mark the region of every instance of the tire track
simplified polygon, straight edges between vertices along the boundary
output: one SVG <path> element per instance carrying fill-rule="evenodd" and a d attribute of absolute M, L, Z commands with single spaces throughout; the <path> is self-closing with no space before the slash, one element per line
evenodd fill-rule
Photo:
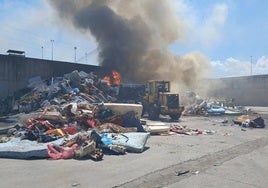
<path fill-rule="evenodd" d="M 264 137 L 255 140 L 246 142 L 214 153 L 208 154 L 196 159 L 190 160 L 170 166 L 147 174 L 141 177 L 139 177 L 128 182 L 122 183 L 124 184 L 113 186 L 116 187 L 124 187 L 131 188 L 144 187 L 148 188 L 153 187 L 164 187 L 171 184 L 178 182 L 185 178 L 192 176 L 197 171 L 203 171 L 213 166 L 218 166 L 225 162 L 237 157 L 243 155 L 250 153 L 255 150 L 262 148 L 268 145 L 268 137 Z"/>

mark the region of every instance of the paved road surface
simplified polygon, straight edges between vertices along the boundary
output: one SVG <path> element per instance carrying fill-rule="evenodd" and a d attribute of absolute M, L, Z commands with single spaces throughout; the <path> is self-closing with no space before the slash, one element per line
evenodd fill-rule
<path fill-rule="evenodd" d="M 217 132 L 212 135 L 207 135 L 189 136 L 187 135 L 151 136 L 147 143 L 147 150 L 140 154 L 128 153 L 125 155 L 105 155 L 102 161 L 96 162 L 89 160 L 60 160 L 56 161 L 46 160 L 26 160 L 0 159 L 1 166 L 0 171 L 0 187 L 6 188 L 13 187 L 25 187 L 29 188 L 34 187 L 141 187 L 195 187 L 200 188 L 215 187 L 222 188 L 227 187 L 250 188 L 266 188 L 268 184 L 267 176 L 268 172 L 268 129 L 244 129 L 232 123 L 232 117 L 185 117 L 184 115 L 179 123 L 165 122 L 167 124 L 175 124 L 184 125 L 190 128 L 194 128 L 204 130 L 213 130 Z M 264 114 L 266 126 L 268 121 L 266 114 L 268 107 L 259 109 Z M 228 123 L 223 125 L 220 121 L 225 118 L 228 118 Z"/>

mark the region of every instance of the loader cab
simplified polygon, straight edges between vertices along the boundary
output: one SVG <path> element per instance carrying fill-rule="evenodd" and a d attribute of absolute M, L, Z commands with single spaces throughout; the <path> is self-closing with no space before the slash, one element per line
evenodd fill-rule
<path fill-rule="evenodd" d="M 147 92 L 149 96 L 149 100 L 152 101 L 157 101 L 159 99 L 160 93 L 170 92 L 170 82 L 168 81 L 149 81 L 147 88 Z"/>

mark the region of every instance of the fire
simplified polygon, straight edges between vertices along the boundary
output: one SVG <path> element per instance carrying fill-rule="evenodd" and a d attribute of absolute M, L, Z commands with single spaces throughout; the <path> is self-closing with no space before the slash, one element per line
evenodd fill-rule
<path fill-rule="evenodd" d="M 121 83 L 121 77 L 120 73 L 114 70 L 113 69 L 112 74 L 113 79 L 114 83 L 113 81 L 114 85 L 120 85 Z"/>
<path fill-rule="evenodd" d="M 102 79 L 106 81 L 108 86 L 111 86 L 111 80 L 109 76 L 106 76 Z"/>
<path fill-rule="evenodd" d="M 115 70 L 112 70 L 112 72 L 110 76 L 106 76 L 103 78 L 107 83 L 108 86 L 115 85 L 120 85 L 121 83 L 121 76 L 119 72 Z"/>

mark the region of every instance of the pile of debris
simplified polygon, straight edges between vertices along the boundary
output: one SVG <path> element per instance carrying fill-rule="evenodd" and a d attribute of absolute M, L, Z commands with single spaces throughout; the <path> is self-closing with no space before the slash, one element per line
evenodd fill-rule
<path fill-rule="evenodd" d="M 125 91 L 130 88 L 132 92 L 137 89 L 137 93 L 132 95 L 131 102 L 142 97 L 144 89 L 143 85 L 125 85 L 122 90 L 121 94 L 114 88 L 108 85 L 106 81 L 91 73 L 79 72 L 76 70 L 63 76 L 43 81 L 40 77 L 36 77 L 29 80 L 28 88 L 22 91 L 28 91 L 21 95 L 14 101 L 0 107 L 7 108 L 13 113 L 6 116 L 0 116 L 0 122 L 9 123 L 13 123 L 12 127 L 7 129 L 5 136 L 0 136 L 0 157 L 25 159 L 34 158 L 67 159 L 73 158 L 78 159 L 89 158 L 95 160 L 101 160 L 105 153 L 124 154 L 127 152 L 136 152 L 140 153 L 144 151 L 147 140 L 151 134 L 173 134 L 196 135 L 204 134 L 211 135 L 216 132 L 212 130 L 191 129 L 184 126 L 159 124 L 147 122 L 146 125 L 142 124 L 141 116 L 143 108 L 141 104 L 130 104 L 128 100 L 128 92 Z M 184 115 L 228 114 L 237 115 L 243 112 L 244 108 L 238 108 L 231 103 L 220 101 L 203 100 L 199 97 L 192 95 L 195 99 L 192 104 L 185 108 Z M 264 123 L 262 118 L 258 117 L 256 118 L 245 116 L 235 121 L 244 127 L 249 127 L 264 128 Z M 121 96 L 121 100 L 118 100 L 117 96 Z M 1 108 L 0 113 L 6 111 Z M 115 103 L 123 101 L 127 103 Z"/>
<path fill-rule="evenodd" d="M 223 115 L 232 116 L 234 117 L 233 122 L 245 128 L 265 128 L 264 120 L 259 114 L 255 113 L 249 108 L 248 109 L 242 106 L 237 106 L 234 101 L 234 99 L 212 99 L 214 98 L 208 99 L 203 99 L 199 96 L 193 92 L 187 92 L 183 97 L 184 102 L 185 100 L 186 105 L 185 110 L 182 115 L 189 116 L 195 116 L 202 115 L 200 116 L 219 115 Z"/>
<path fill-rule="evenodd" d="M 6 118 L 1 118 L 1 121 L 14 122 L 15 126 L 7 131 L 6 136 L 0 138 L 0 157 L 17 158 L 41 158 L 64 159 L 74 158 L 79 159 L 87 157 L 96 160 L 100 160 L 105 152 L 114 152 L 118 154 L 123 154 L 128 151 L 131 152 L 143 152 L 145 145 L 150 134 L 144 131 L 140 121 L 142 106 L 137 104 L 119 104 L 113 103 L 116 99 L 105 82 L 92 73 L 74 71 L 62 77 L 44 81 L 38 78 L 32 79 L 29 85 L 33 88 L 27 93 L 20 97 L 17 103 L 17 109 L 19 114 L 14 114 Z"/>
<path fill-rule="evenodd" d="M 212 130 L 203 130 L 195 128 L 190 128 L 185 125 L 181 125 L 170 123 L 172 124 L 167 124 L 160 122 L 147 122 L 145 126 L 144 125 L 144 129 L 152 135 L 172 135 L 177 134 L 193 136 L 202 135 L 212 135 L 216 133 L 216 131 Z"/>
<path fill-rule="evenodd" d="M 252 114 L 250 115 L 242 115 L 233 120 L 234 123 L 237 124 L 242 127 L 247 128 L 265 128 L 265 125 L 264 120 L 261 116 L 257 115 L 252 115 Z"/>
<path fill-rule="evenodd" d="M 240 115 L 245 114 L 248 112 L 247 111 L 244 107 L 240 106 L 236 106 L 234 100 L 232 99 L 212 99 L 214 98 L 207 99 L 203 99 L 199 96 L 194 93 L 195 92 L 191 92 L 182 98 L 184 99 L 186 104 L 185 110 L 182 115 L 200 115 L 204 116 L 213 115 Z"/>

